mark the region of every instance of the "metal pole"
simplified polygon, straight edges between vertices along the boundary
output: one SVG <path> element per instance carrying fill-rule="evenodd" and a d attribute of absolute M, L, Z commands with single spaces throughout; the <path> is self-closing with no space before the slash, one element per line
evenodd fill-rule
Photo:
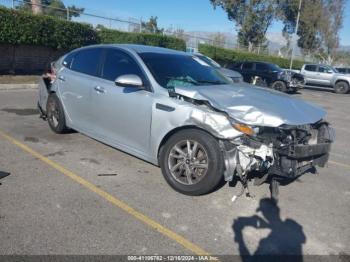
<path fill-rule="evenodd" d="M 140 18 L 140 27 L 139 32 L 142 33 L 142 18 Z"/>
<path fill-rule="evenodd" d="M 15 0 L 12 0 L 12 9 L 16 8 L 15 7 Z"/>
<path fill-rule="evenodd" d="M 69 8 L 67 6 L 66 10 L 67 20 L 68 22 L 70 20 L 69 13 Z"/>
<path fill-rule="evenodd" d="M 290 65 L 290 70 L 292 70 L 293 65 L 294 51 L 296 43 L 296 39 L 299 25 L 300 15 L 302 0 L 300 0 L 299 3 L 297 19 L 296 23 L 296 27 L 293 38 L 292 49 Z"/>

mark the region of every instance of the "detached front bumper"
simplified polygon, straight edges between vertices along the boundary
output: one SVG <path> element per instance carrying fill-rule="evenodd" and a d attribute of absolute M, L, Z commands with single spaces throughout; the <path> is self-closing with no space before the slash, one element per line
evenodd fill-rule
<path fill-rule="evenodd" d="M 320 144 L 308 145 L 301 145 L 291 146 L 287 149 L 283 150 L 278 150 L 275 159 L 274 164 L 270 167 L 269 172 L 272 175 L 276 175 L 281 177 L 290 178 L 294 178 L 299 176 L 315 168 L 316 166 L 323 167 L 325 166 L 329 158 L 329 154 L 331 149 L 331 143 L 318 143 Z"/>
<path fill-rule="evenodd" d="M 222 149 L 224 153 L 225 163 L 226 168 L 225 177 L 226 181 L 231 181 L 234 175 L 238 175 L 242 179 L 251 178 L 257 176 L 262 182 L 271 177 L 277 178 L 281 180 L 286 179 L 294 180 L 293 179 L 308 172 L 312 172 L 317 167 L 324 167 L 328 161 L 332 143 L 334 140 L 334 130 L 324 121 L 304 129 L 302 127 L 286 128 L 282 133 L 270 132 L 267 130 L 255 138 L 247 136 L 241 137 L 234 141 L 222 143 Z M 283 134 L 283 138 L 279 137 Z"/>

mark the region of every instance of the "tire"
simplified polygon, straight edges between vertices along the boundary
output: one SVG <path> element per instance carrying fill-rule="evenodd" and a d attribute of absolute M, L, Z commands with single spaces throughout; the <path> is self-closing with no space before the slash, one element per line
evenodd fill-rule
<path fill-rule="evenodd" d="M 272 83 L 271 88 L 278 91 L 282 92 L 286 92 L 287 91 L 287 87 L 285 82 L 281 81 L 276 81 Z"/>
<path fill-rule="evenodd" d="M 335 85 L 334 89 L 335 93 L 340 94 L 344 94 L 348 93 L 349 89 L 349 84 L 347 82 L 343 81 L 338 81 Z"/>
<path fill-rule="evenodd" d="M 48 98 L 47 102 L 46 111 L 48 123 L 52 131 L 58 134 L 62 134 L 67 132 L 68 128 L 66 127 L 65 116 L 64 112 L 63 107 L 59 99 L 55 93 L 51 93 Z"/>
<path fill-rule="evenodd" d="M 195 129 L 186 129 L 171 136 L 161 149 L 160 154 L 160 164 L 163 175 L 168 184 L 176 191 L 186 195 L 195 196 L 206 194 L 212 192 L 222 184 L 224 180 L 224 159 L 218 142 L 214 137 L 203 131 Z M 195 147 L 195 143 L 197 143 L 197 150 L 194 151 L 193 155 L 189 157 L 187 149 L 189 142 L 192 152 Z M 181 152 L 187 154 L 186 157 L 174 148 L 176 146 L 182 150 Z M 175 168 L 176 164 L 178 167 L 172 171 L 170 167 Z M 188 177 L 190 177 L 190 183 Z"/>

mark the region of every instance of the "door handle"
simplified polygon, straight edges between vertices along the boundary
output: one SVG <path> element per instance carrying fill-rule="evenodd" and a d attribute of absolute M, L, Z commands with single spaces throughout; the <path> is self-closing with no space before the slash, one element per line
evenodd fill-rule
<path fill-rule="evenodd" d="M 94 89 L 96 92 L 101 93 L 105 93 L 105 89 L 104 88 L 99 86 L 95 86 Z"/>
<path fill-rule="evenodd" d="M 58 79 L 64 82 L 65 81 L 66 81 L 65 77 L 63 76 L 59 76 Z"/>

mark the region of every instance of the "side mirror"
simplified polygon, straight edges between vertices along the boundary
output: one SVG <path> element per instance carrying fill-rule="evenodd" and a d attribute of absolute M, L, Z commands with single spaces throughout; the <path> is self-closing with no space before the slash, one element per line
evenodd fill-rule
<path fill-rule="evenodd" d="M 128 74 L 126 75 L 122 75 L 118 77 L 115 81 L 115 84 L 119 86 L 126 87 L 134 87 L 142 89 L 143 87 L 143 83 L 140 77 L 136 75 L 132 74 Z"/>
<path fill-rule="evenodd" d="M 328 70 L 327 72 L 328 74 L 332 74 L 334 72 L 332 70 Z"/>

